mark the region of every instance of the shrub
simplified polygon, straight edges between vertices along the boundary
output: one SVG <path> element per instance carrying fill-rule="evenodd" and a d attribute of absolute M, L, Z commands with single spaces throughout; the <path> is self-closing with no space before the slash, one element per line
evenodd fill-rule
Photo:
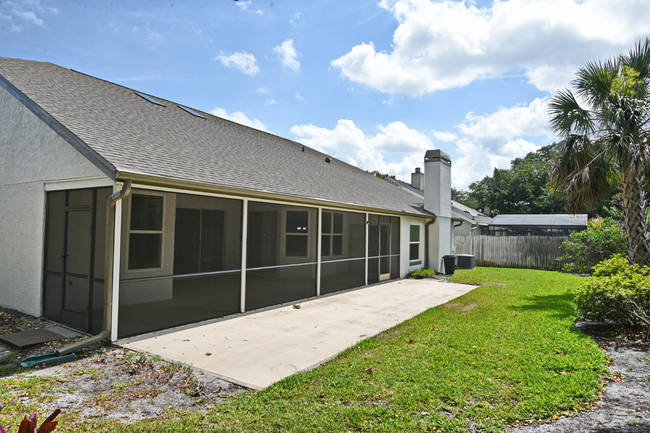
<path fill-rule="evenodd" d="M 627 264 L 627 260 L 622 255 L 617 255 L 595 266 L 595 275 L 588 279 L 576 289 L 572 291 L 577 309 L 579 319 L 594 321 L 609 321 L 629 326 L 645 328 L 646 331 L 650 330 L 650 268 Z"/>
<path fill-rule="evenodd" d="M 407 273 L 407 278 L 419 279 L 430 278 L 434 277 L 437 273 L 433 270 L 428 268 L 422 268 L 422 269 L 411 271 L 408 275 Z"/>
<path fill-rule="evenodd" d="M 616 254 L 612 256 L 612 257 L 597 264 L 593 268 L 593 276 L 597 277 L 610 276 L 618 274 L 626 271 L 631 268 L 628 259 L 621 254 Z M 638 265 L 635 269 L 638 271 Z"/>
<path fill-rule="evenodd" d="M 568 240 L 563 243 L 564 255 L 557 260 L 569 259 L 570 263 L 564 265 L 563 270 L 568 272 L 591 273 L 594 266 L 600 262 L 609 258 L 616 254 L 626 254 L 626 237 L 618 222 L 611 218 L 604 219 L 593 219 L 589 221 L 587 229 L 580 232 L 571 234 Z"/>

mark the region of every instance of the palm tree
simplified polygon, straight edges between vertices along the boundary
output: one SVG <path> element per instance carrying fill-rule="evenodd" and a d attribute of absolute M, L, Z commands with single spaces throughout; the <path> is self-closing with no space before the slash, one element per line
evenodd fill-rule
<path fill-rule="evenodd" d="M 591 208 L 600 200 L 607 197 L 611 186 L 617 184 L 621 188 L 623 221 L 627 237 L 627 250 L 630 263 L 650 264 L 650 243 L 644 190 L 646 174 L 650 168 L 649 132 L 650 110 L 650 38 L 636 44 L 629 52 L 604 62 L 589 62 L 577 71 L 572 87 L 575 93 L 568 89 L 560 91 L 550 100 L 549 112 L 553 129 L 562 139 L 559 148 L 559 157 L 552 163 L 551 180 L 553 187 L 567 189 L 568 211 L 577 212 L 584 207 Z"/>

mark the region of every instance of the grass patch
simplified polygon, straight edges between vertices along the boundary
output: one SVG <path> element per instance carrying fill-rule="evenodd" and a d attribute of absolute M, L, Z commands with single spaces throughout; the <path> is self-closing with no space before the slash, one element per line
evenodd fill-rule
<path fill-rule="evenodd" d="M 503 431 L 508 425 L 551 417 L 584 409 L 598 399 L 606 369 L 606 356 L 592 340 L 573 327 L 574 310 L 568 289 L 579 284 L 580 277 L 553 272 L 508 269 L 480 268 L 473 271 L 458 271 L 453 281 L 483 286 L 443 306 L 432 309 L 373 338 L 367 339 L 314 370 L 290 377 L 263 391 L 228 396 L 225 401 L 208 412 L 156 418 L 125 426 L 105 420 L 97 421 L 99 425 L 110 426 L 112 431 L 134 432 L 155 431 L 308 431 L 335 432 L 358 431 L 431 431 L 464 432 L 474 429 L 486 432 Z"/>
<path fill-rule="evenodd" d="M 407 278 L 422 279 L 435 277 L 436 273 L 436 272 L 429 268 L 421 268 L 423 269 L 414 270 L 410 272 L 407 274 Z"/>

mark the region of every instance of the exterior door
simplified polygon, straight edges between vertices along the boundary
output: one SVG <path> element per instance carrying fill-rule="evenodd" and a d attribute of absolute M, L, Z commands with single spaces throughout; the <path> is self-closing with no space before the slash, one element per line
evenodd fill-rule
<path fill-rule="evenodd" d="M 89 303 L 91 283 L 90 278 L 91 273 L 92 241 L 92 215 L 93 209 L 92 205 L 77 205 L 75 206 L 66 206 L 65 210 L 67 223 L 64 250 L 62 255 L 63 267 L 63 286 L 62 290 L 63 296 L 62 303 L 61 322 L 78 329 L 87 330 L 89 326 L 89 318 L 90 314 Z"/>
<path fill-rule="evenodd" d="M 101 326 L 103 302 L 103 237 L 103 226 L 101 233 L 97 233 L 96 224 L 103 221 L 103 215 L 98 218 L 97 211 L 98 194 L 101 201 L 110 194 L 110 188 L 48 192 L 47 204 L 43 298 L 43 316 L 60 323 L 85 332 L 98 332 L 97 328 Z"/>
<path fill-rule="evenodd" d="M 379 280 L 382 281 L 389 280 L 391 273 L 391 227 L 390 223 L 380 223 L 379 238 Z"/>

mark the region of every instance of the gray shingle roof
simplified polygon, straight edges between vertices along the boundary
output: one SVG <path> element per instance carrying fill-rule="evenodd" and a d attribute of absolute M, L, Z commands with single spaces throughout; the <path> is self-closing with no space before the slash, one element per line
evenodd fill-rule
<path fill-rule="evenodd" d="M 477 211 L 459 202 L 452 200 L 451 202 L 452 216 L 454 218 L 465 220 L 473 224 L 479 224 L 477 225 L 487 226 L 493 218 L 479 211 Z M 400 180 L 387 177 L 384 180 L 407 191 L 413 195 L 415 195 L 423 199 L 424 192 L 414 187 L 410 184 Z M 472 215 L 473 211 L 477 215 Z"/>
<path fill-rule="evenodd" d="M 205 119 L 192 115 L 178 107 L 176 103 L 155 96 L 165 107 L 154 104 L 135 94 L 134 90 L 49 63 L 0 57 L 0 75 L 70 131 L 120 172 L 142 174 L 154 177 L 342 203 L 422 215 L 432 215 L 423 209 L 423 200 L 364 171 L 331 157 L 331 163 L 325 163 L 327 155 L 286 139 L 232 122 L 197 110 Z"/>
<path fill-rule="evenodd" d="M 530 215 L 516 214 L 502 214 L 496 216 L 489 225 L 492 226 L 543 226 L 566 227 L 587 227 L 588 214 L 534 214 Z"/>

